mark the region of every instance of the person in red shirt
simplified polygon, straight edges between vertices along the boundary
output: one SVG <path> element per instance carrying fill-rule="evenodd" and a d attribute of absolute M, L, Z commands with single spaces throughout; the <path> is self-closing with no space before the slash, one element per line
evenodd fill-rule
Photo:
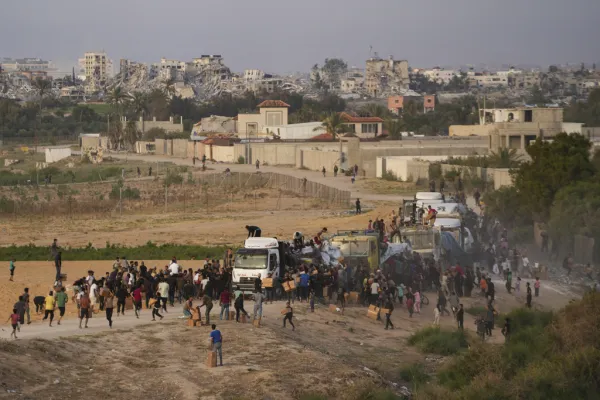
<path fill-rule="evenodd" d="M 133 300 L 134 304 L 134 309 L 136 317 L 137 318 L 139 318 L 139 313 L 141 312 L 142 306 L 142 286 L 138 286 L 132 293 Z"/>
<path fill-rule="evenodd" d="M 437 211 L 430 206 L 428 206 L 428 210 L 427 219 L 429 222 L 429 226 L 433 226 L 436 220 L 437 215 Z"/>
<path fill-rule="evenodd" d="M 220 320 L 223 320 L 223 315 L 225 312 L 225 319 L 229 321 L 230 295 L 228 289 L 229 288 L 224 288 L 224 289 L 221 293 L 219 301 L 221 308 L 220 316 Z"/>
<path fill-rule="evenodd" d="M 13 313 L 9 316 L 8 321 L 10 321 L 13 329 L 10 336 L 15 338 L 16 339 L 17 339 L 16 332 L 19 322 L 20 317 L 18 313 L 16 307 L 14 310 L 13 308 Z"/>

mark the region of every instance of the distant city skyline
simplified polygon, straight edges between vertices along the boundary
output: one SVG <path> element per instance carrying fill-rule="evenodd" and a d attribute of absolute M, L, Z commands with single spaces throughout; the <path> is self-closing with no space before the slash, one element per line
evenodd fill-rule
<path fill-rule="evenodd" d="M 120 57 L 147 63 L 157 62 L 163 57 L 187 61 L 202 54 L 221 54 L 229 67 L 236 72 L 254 68 L 276 73 L 307 72 L 316 63 L 322 64 L 325 58 L 341 57 L 351 66 L 363 67 L 366 59 L 375 52 L 382 58 L 406 59 L 412 67 L 430 68 L 435 66 L 532 64 L 542 66 L 584 62 L 591 65 L 600 54 L 600 9 L 599 0 L 529 0 L 526 5 L 517 0 L 489 0 L 485 2 L 470 0 L 411 2 L 399 0 L 380 0 L 371 3 L 355 0 L 307 0 L 298 4 L 271 0 L 257 0 L 253 2 L 234 0 L 224 3 L 181 0 L 177 3 L 136 0 L 107 0 L 94 4 L 73 0 L 54 0 L 50 2 L 22 0 L 4 4 L 0 19 L 0 57 L 38 57 L 51 60 L 62 70 L 69 71 L 87 51 L 105 51 L 114 62 L 116 73 Z"/>

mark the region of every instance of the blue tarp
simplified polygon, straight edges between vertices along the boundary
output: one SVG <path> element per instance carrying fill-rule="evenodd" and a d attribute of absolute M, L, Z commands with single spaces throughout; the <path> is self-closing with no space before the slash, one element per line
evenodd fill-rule
<path fill-rule="evenodd" d="M 448 258 L 448 261 L 453 264 L 458 262 L 462 265 L 470 265 L 472 260 L 469 254 L 464 251 L 460 246 L 453 235 L 449 232 L 441 232 L 441 246 Z"/>

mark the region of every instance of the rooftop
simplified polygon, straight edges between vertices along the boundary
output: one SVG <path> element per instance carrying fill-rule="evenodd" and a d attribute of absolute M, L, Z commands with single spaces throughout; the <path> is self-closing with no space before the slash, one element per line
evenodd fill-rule
<path fill-rule="evenodd" d="M 261 103 L 256 107 L 261 108 L 288 108 L 291 106 L 290 105 L 280 100 L 266 100 Z"/>
<path fill-rule="evenodd" d="M 345 121 L 351 123 L 381 123 L 385 121 L 381 118 L 377 117 L 360 117 L 351 115 L 345 112 L 341 112 L 341 118 Z"/>

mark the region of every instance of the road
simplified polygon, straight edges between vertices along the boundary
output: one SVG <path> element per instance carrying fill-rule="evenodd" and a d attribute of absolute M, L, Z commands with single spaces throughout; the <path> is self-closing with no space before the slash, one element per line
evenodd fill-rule
<path fill-rule="evenodd" d="M 259 171 L 264 172 L 272 172 L 300 178 L 306 178 L 310 181 L 326 185 L 337 189 L 350 191 L 352 199 L 360 198 L 361 200 L 374 201 L 387 201 L 400 203 L 404 199 L 411 199 L 413 196 L 393 195 L 380 194 L 364 192 L 354 184 L 352 184 L 350 178 L 343 176 L 333 177 L 330 172 L 328 176 L 323 177 L 322 173 L 315 171 L 295 169 L 291 167 L 277 166 L 261 166 Z M 114 158 L 153 163 L 164 163 L 168 162 L 177 165 L 183 165 L 194 168 L 199 171 L 202 165 L 198 162 L 195 167 L 191 160 L 167 156 L 111 153 L 110 156 Z M 251 173 L 257 171 L 255 165 L 219 163 L 212 163 L 208 162 L 207 167 L 211 169 L 205 173 L 224 172 L 227 167 L 233 172 L 242 172 Z"/>

